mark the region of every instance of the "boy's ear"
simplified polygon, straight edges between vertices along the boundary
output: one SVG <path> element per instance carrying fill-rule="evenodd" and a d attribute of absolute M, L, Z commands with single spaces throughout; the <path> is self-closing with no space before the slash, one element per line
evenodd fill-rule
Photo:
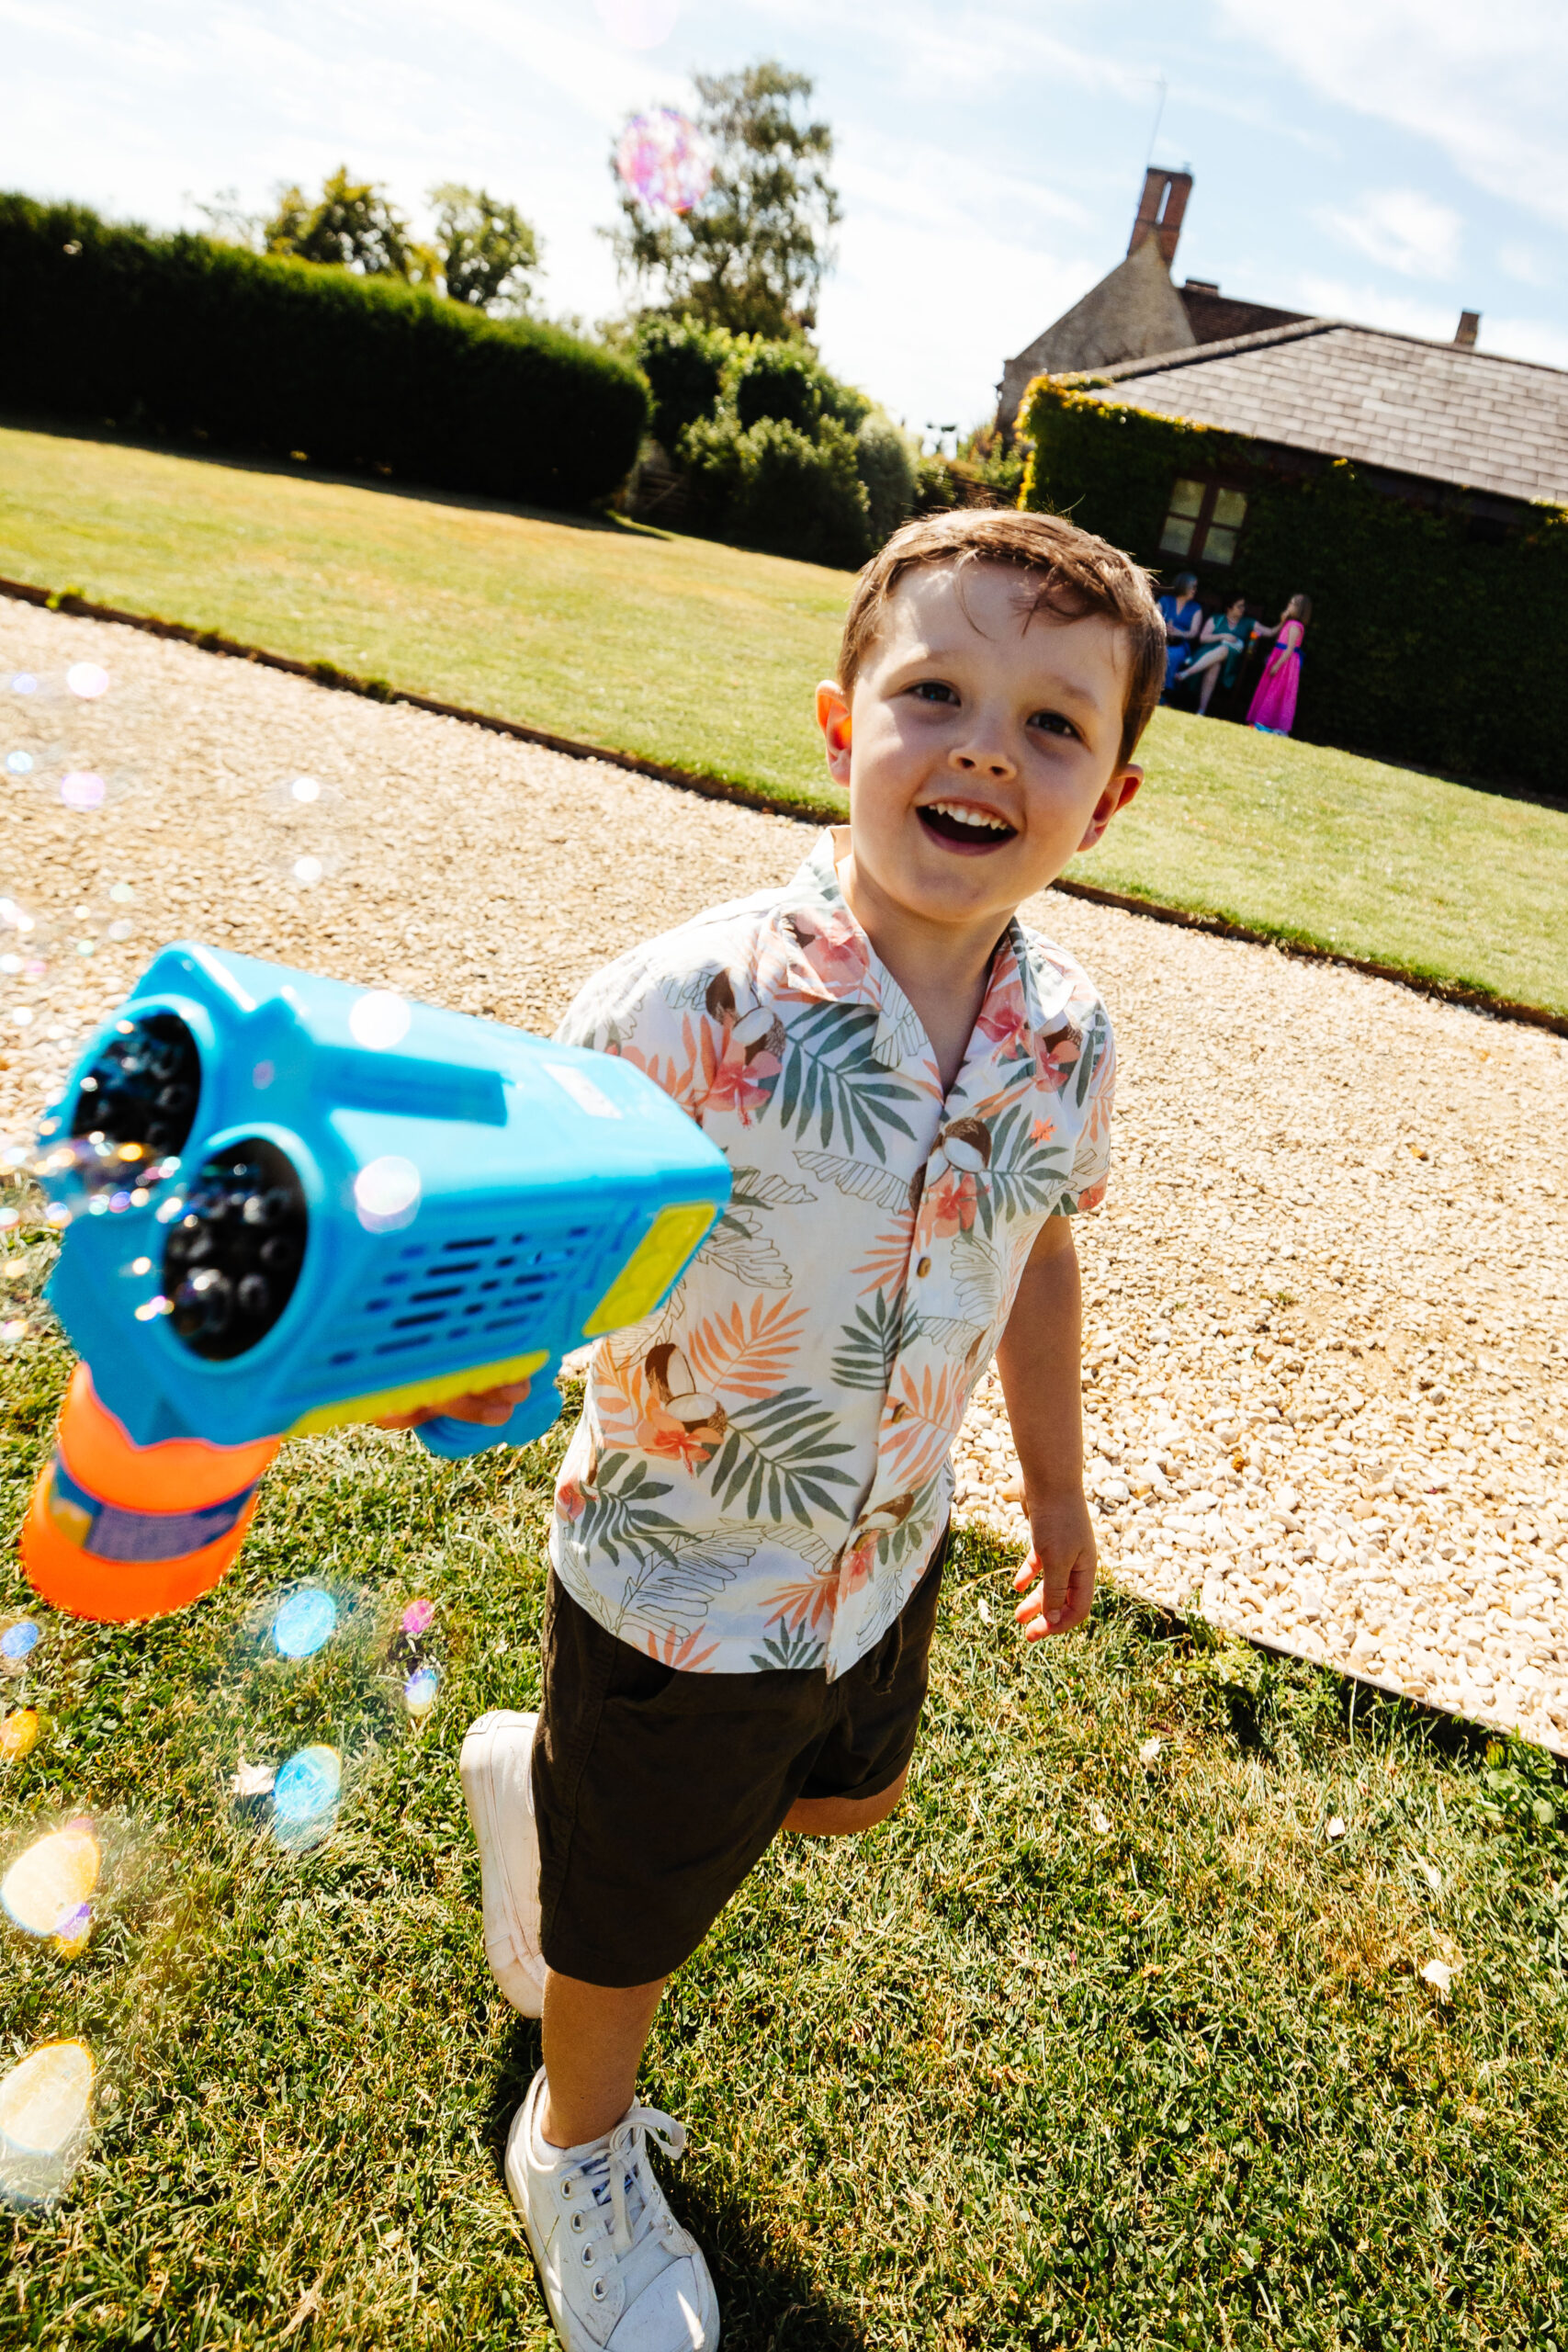
<path fill-rule="evenodd" d="M 1144 780 L 1144 770 L 1136 765 L 1124 768 L 1112 776 L 1101 793 L 1078 847 L 1080 852 L 1089 850 L 1099 842 L 1115 815 L 1135 797 Z"/>
<path fill-rule="evenodd" d="M 850 782 L 852 722 L 849 704 L 840 685 L 835 681 L 823 681 L 817 689 L 816 703 L 817 721 L 823 734 L 828 768 L 834 781 L 847 789 Z"/>

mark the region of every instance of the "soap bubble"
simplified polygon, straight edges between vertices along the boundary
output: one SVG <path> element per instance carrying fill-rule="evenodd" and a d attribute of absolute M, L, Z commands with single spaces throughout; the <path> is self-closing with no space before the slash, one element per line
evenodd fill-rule
<path fill-rule="evenodd" d="M 306 1851 L 330 1835 L 335 1823 L 342 1790 L 342 1761 L 336 1748 L 318 1743 L 294 1752 L 276 1773 L 272 1791 L 273 1833 L 278 1844 L 289 1851 Z"/>
<path fill-rule="evenodd" d="M 305 775 L 293 779 L 288 787 L 289 796 L 296 803 L 306 804 L 313 803 L 321 799 L 321 786 L 318 779 Z"/>
<path fill-rule="evenodd" d="M 103 1860 L 102 1849 L 92 1820 L 82 1815 L 34 1839 L 13 1860 L 0 1883 L 0 1905 L 14 1925 L 32 1938 L 51 1940 L 62 1957 L 74 1958 L 85 1946 L 92 1928 L 90 1900 L 97 1887 Z"/>
<path fill-rule="evenodd" d="M 413 1162 L 399 1155 L 385 1155 L 368 1162 L 355 1179 L 353 1192 L 360 1225 L 372 1233 L 396 1230 L 409 1224 L 416 1215 L 422 1193 L 421 1173 Z"/>
<path fill-rule="evenodd" d="M 405 1000 L 391 990 L 374 989 L 358 998 L 349 1012 L 348 1024 L 355 1042 L 369 1050 L 386 1050 L 397 1046 L 405 1037 L 412 1023 L 412 1011 Z"/>
<path fill-rule="evenodd" d="M 294 1659 L 313 1657 L 331 1638 L 338 1625 L 338 1605 L 332 1593 L 319 1587 L 302 1587 L 290 1593 L 279 1606 L 273 1620 L 273 1636 L 278 1654 Z"/>
<path fill-rule="evenodd" d="M 403 1687 L 403 1702 L 409 1714 L 415 1721 L 421 1721 L 432 1709 L 438 1694 L 441 1678 L 439 1668 L 433 1664 L 426 1663 L 415 1668 L 408 1677 Z"/>
<path fill-rule="evenodd" d="M 290 869 L 295 880 L 305 887 L 311 887 L 322 878 L 323 869 L 322 861 L 317 856 L 307 854 L 297 859 Z"/>
<path fill-rule="evenodd" d="M 683 116 L 666 107 L 632 118 L 623 132 L 615 149 L 615 165 L 622 181 L 649 210 L 683 216 L 703 199 L 712 180 L 714 160 L 711 149 L 694 126 Z"/>
<path fill-rule="evenodd" d="M 34 764 L 33 757 L 23 750 L 14 750 L 6 755 L 6 767 L 12 775 L 21 776 L 32 774 Z"/>
<path fill-rule="evenodd" d="M 97 664 L 90 662 L 77 662 L 68 669 L 65 681 L 68 690 L 83 700 L 96 700 L 107 692 L 110 684 L 108 673 Z"/>
<path fill-rule="evenodd" d="M 23 672 L 13 674 L 10 680 L 11 691 L 19 695 L 31 695 L 39 690 L 39 680 L 31 673 Z"/>
<path fill-rule="evenodd" d="M 18 1676 L 26 1672 L 28 1661 L 41 1636 L 41 1629 L 34 1619 L 27 1615 L 12 1619 L 0 1629 L 0 1674 Z"/>
<path fill-rule="evenodd" d="M 103 805 L 107 788 L 104 777 L 96 772 L 72 770 L 62 776 L 59 790 L 60 797 L 65 805 L 79 811 L 96 809 Z"/>
<path fill-rule="evenodd" d="M 37 1710 L 29 1706 L 14 1710 L 0 1719 L 0 1761 L 20 1761 L 29 1754 L 37 1744 L 41 1729 L 40 1719 Z"/>
<path fill-rule="evenodd" d="M 403 1611 L 400 1622 L 402 1633 L 415 1640 L 425 1632 L 433 1621 L 435 1611 L 435 1603 L 422 1597 L 410 1603 Z"/>
<path fill-rule="evenodd" d="M 92 2096 L 96 2069 L 89 2049 L 78 2040 L 42 2044 L 0 2077 L 0 2197 L 15 2207 L 45 2207 L 60 2196 L 85 2149 L 90 2133 Z"/>

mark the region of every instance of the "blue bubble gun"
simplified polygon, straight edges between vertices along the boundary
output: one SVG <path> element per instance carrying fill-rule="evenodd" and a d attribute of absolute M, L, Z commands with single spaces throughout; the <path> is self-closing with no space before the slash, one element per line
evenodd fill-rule
<path fill-rule="evenodd" d="M 589 1339 L 646 1317 L 666 1296 L 730 1195 L 728 1162 L 663 1091 L 623 1059 L 558 1046 L 508 1027 L 197 944 L 168 946 L 84 1053 L 40 1133 L 37 1170 L 64 1235 L 48 1295 L 105 1405 L 137 1447 L 187 1437 L 223 1446 L 378 1419 L 527 1377 L 531 1394 L 499 1428 L 442 1417 L 419 1427 L 423 1443 L 448 1458 L 536 1439 L 558 1417 L 560 1359 Z"/>

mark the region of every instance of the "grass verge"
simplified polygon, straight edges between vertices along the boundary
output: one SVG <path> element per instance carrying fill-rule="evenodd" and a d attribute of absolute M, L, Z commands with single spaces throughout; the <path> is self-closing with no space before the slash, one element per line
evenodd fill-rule
<path fill-rule="evenodd" d="M 710 2251 L 736 2352 L 1030 2347 L 1558 2346 L 1568 2324 L 1568 1917 L 1563 1778 L 1526 1750 L 1486 1758 L 1461 1735 L 1315 1670 L 1196 1637 L 1109 1591 L 1085 1635 L 1046 1655 L 1021 1650 L 1008 1627 L 1008 1557 L 972 1535 L 958 1542 L 909 1800 L 863 1842 L 779 1845 L 673 1988 L 658 2026 L 645 2087 L 694 2132 L 673 2200 Z M 462 1725 L 484 1706 L 533 1701 L 549 1469 L 560 1443 L 447 1467 L 406 1441 L 356 1433 L 288 1447 L 241 1562 L 220 1590 L 180 1618 L 128 1629 L 48 1621 L 30 1689 L 55 1728 L 0 1784 L 6 1853 L 36 1818 L 86 1807 L 133 1826 L 132 1851 L 85 1955 L 70 1967 L 3 1924 L 5 2049 L 81 2032 L 99 2050 L 107 2095 L 96 2145 L 57 2211 L 0 2221 L 8 2267 L 0 2343 L 60 2346 L 543 2346 L 548 2339 L 524 2243 L 498 2177 L 505 2124 L 537 2057 L 537 2036 L 493 1995 L 479 1950 L 477 1878 L 455 1772 Z M 325 1737 L 349 1763 L 339 1830 L 316 1853 L 290 1860 L 229 1809 L 228 1773 Z M 242 1627 L 270 1589 L 306 1574 L 362 1587 L 379 1632 L 372 1647 L 280 1672 L 243 1666 Z M 66 1369 L 62 1349 L 39 1341 L 0 1364 L 5 1508 L 20 1514 Z M 378 1642 L 414 1594 L 433 1598 L 445 1689 L 423 1730 L 401 1722 Z M 1456 1967 L 1447 1999 L 1419 1973 L 1435 1958 Z"/>
<path fill-rule="evenodd" d="M 811 685 L 832 668 L 849 575 L 620 524 L 563 518 L 29 431 L 0 429 L 0 574 L 164 618 L 639 757 L 715 775 L 791 806 L 837 814 L 843 801 L 824 777 L 810 711 Z M 1069 877 L 1505 1001 L 1568 1014 L 1568 813 L 1179 712 L 1160 711 L 1145 741 L 1146 791 Z"/>

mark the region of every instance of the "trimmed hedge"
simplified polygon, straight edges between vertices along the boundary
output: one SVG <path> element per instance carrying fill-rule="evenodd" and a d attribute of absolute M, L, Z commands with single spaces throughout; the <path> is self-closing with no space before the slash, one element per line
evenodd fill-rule
<path fill-rule="evenodd" d="M 196 235 L 163 235 L 105 222 L 90 210 L 0 195 L 0 313 L 7 322 L 4 401 L 12 412 L 102 423 L 282 456 L 301 452 L 321 466 L 559 507 L 580 508 L 615 490 L 632 466 L 648 420 L 648 388 L 631 365 L 545 324 L 498 320 L 402 282 L 243 251 Z"/>
<path fill-rule="evenodd" d="M 1332 461 L 1319 473 L 1293 475 L 1269 469 L 1255 442 L 1211 427 L 1103 401 L 1040 378 L 1028 389 L 1019 427 L 1033 443 L 1020 503 L 1066 514 L 1166 575 L 1191 569 L 1213 602 L 1243 593 L 1272 622 L 1293 593 L 1310 593 L 1315 610 L 1305 641 L 1296 733 L 1305 740 L 1471 777 L 1563 790 L 1568 774 L 1562 715 L 1562 644 L 1568 639 L 1568 508 L 1539 505 L 1497 537 L 1479 537 L 1464 513 L 1438 514 L 1371 487 L 1350 461 Z M 1158 542 L 1177 477 L 1222 477 L 1247 490 L 1248 508 L 1235 562 L 1218 568 L 1160 555 Z"/>

